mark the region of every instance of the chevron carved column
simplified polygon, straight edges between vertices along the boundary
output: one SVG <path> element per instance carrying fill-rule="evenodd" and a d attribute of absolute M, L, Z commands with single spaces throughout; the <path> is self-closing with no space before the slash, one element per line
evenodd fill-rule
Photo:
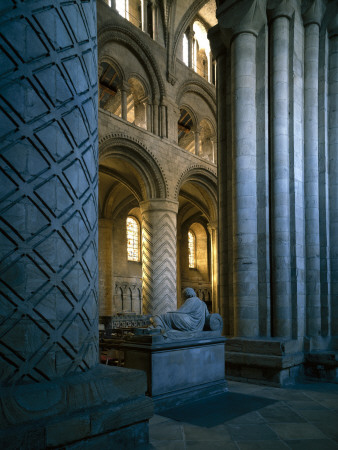
<path fill-rule="evenodd" d="M 157 199 L 140 203 L 142 215 L 142 266 L 143 314 L 159 314 L 177 309 L 176 251 L 177 215 L 178 207 L 178 203 L 174 201 Z"/>

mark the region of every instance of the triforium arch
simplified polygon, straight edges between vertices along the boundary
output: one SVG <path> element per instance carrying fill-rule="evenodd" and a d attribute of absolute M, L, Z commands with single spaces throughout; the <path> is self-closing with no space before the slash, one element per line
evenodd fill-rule
<path fill-rule="evenodd" d="M 158 100 L 162 97 L 166 97 L 166 92 L 163 80 L 158 66 L 154 57 L 146 44 L 138 39 L 134 32 L 128 27 L 124 28 L 116 26 L 107 26 L 102 29 L 98 35 L 99 49 L 99 61 L 107 52 L 104 48 L 111 42 L 117 42 L 129 49 L 141 63 L 149 77 L 153 98 Z"/>
<path fill-rule="evenodd" d="M 178 145 L 182 148 L 194 154 L 198 154 L 198 140 L 197 142 L 198 119 L 193 109 L 187 104 L 181 104 L 179 107 L 179 115 L 177 124 L 178 140 Z"/>
<path fill-rule="evenodd" d="M 202 98 L 207 104 L 211 110 L 214 114 L 214 118 L 216 115 L 216 98 L 214 89 L 206 85 L 202 81 L 192 80 L 194 81 L 189 81 L 182 83 L 177 92 L 176 99 L 177 104 L 180 104 L 185 94 L 189 92 L 193 93 Z"/>
<path fill-rule="evenodd" d="M 178 236 L 177 281 L 178 297 L 184 287 L 192 286 L 198 292 L 210 293 L 203 296 L 208 303 L 209 311 L 219 312 L 217 293 L 218 266 L 217 261 L 217 191 L 216 174 L 199 165 L 189 168 L 182 174 L 176 187 L 176 194 L 179 204 L 177 227 Z M 192 268 L 189 264 L 189 242 L 188 237 L 189 231 L 193 231 L 195 238 L 195 263 Z"/>

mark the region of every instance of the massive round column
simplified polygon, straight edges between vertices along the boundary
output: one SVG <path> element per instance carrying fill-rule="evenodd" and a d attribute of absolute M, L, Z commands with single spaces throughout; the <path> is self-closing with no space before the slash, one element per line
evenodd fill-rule
<path fill-rule="evenodd" d="M 321 313 L 320 290 L 320 253 L 319 206 L 319 187 L 318 183 L 319 177 L 318 132 L 318 91 L 319 57 L 319 29 L 322 15 L 321 6 L 321 1 L 315 0 L 303 16 L 305 30 L 304 73 L 304 167 L 305 189 L 306 267 L 306 332 L 308 336 L 315 337 L 321 335 Z"/>
<path fill-rule="evenodd" d="M 291 260 L 290 237 L 290 170 L 289 153 L 290 149 L 289 130 L 289 36 L 290 20 L 293 11 L 289 5 L 289 1 L 283 1 L 279 7 L 272 11 L 270 24 L 271 30 L 271 66 L 270 70 L 271 82 L 270 127 L 271 141 L 271 243 L 272 310 L 272 334 L 276 336 L 291 337 L 292 314 L 291 303 Z"/>
<path fill-rule="evenodd" d="M 232 43 L 232 93 L 233 147 L 233 161 L 234 165 L 233 180 L 234 187 L 233 196 L 233 201 L 235 213 L 234 221 L 234 278 L 235 316 L 235 335 L 242 336 L 258 336 L 258 278 L 257 245 L 257 208 L 256 149 L 256 36 L 252 33 L 244 31 L 236 35 Z"/>
<path fill-rule="evenodd" d="M 3 13 L 1 29 L 5 48 L 1 70 L 5 76 L 1 80 L 2 100 L 0 106 L 1 162 L 2 170 L 0 211 L 2 219 L 1 250 L 1 360 L 0 381 L 3 385 L 43 381 L 77 372 L 85 372 L 98 363 L 98 295 L 97 284 L 98 272 L 97 249 L 97 86 L 95 1 L 75 2 L 61 6 L 46 0 L 22 4 L 21 9 Z"/>
<path fill-rule="evenodd" d="M 338 307 L 337 303 L 338 293 L 338 242 L 337 238 L 338 234 L 338 14 L 336 14 L 329 25 L 329 62 L 328 81 L 329 105 L 328 132 L 329 136 L 328 140 L 329 148 L 329 197 L 330 219 L 330 252 L 331 274 L 331 334 L 338 335 Z"/>
<path fill-rule="evenodd" d="M 143 310 L 143 314 L 159 314 L 177 309 L 176 270 L 176 229 L 178 206 L 178 202 L 162 199 L 155 199 L 147 201 L 141 202 L 140 205 L 142 216 L 142 276 Z"/>

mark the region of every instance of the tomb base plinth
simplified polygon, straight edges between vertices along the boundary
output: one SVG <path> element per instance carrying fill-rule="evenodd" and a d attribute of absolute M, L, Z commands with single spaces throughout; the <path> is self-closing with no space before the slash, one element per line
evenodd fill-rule
<path fill-rule="evenodd" d="M 304 357 L 303 344 L 303 340 L 294 340 L 279 338 L 232 338 L 227 340 L 225 348 L 226 368 L 226 375 L 228 379 L 277 386 L 293 385 L 301 375 L 303 370 Z"/>
<path fill-rule="evenodd" d="M 154 407 L 156 412 L 197 400 L 226 392 L 228 387 L 225 378 L 224 346 L 226 338 L 220 336 L 220 332 L 204 331 L 194 333 L 170 332 L 165 335 L 132 336 L 126 339 L 119 349 L 124 350 L 125 366 L 129 368 L 141 369 L 146 372 L 148 385 L 147 393 L 154 401 Z"/>
<path fill-rule="evenodd" d="M 0 447 L 8 449 L 22 448 L 35 450 L 49 448 L 76 449 L 117 448 L 129 449 L 140 448 L 149 443 L 148 422 L 153 413 L 153 401 L 145 395 L 146 385 L 146 374 L 138 371 L 100 365 L 85 373 L 72 375 L 46 382 L 0 388 Z"/>

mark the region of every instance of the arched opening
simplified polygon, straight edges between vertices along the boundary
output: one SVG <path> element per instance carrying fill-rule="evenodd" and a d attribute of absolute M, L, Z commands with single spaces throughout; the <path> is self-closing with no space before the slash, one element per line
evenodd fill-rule
<path fill-rule="evenodd" d="M 121 83 L 121 79 L 118 72 L 115 67 L 111 64 L 105 61 L 100 63 L 99 74 L 100 72 L 99 81 L 99 107 L 120 117 L 121 117 L 121 92 L 119 88 Z"/>
<path fill-rule="evenodd" d="M 177 224 L 178 230 L 178 243 L 177 247 L 178 257 L 178 271 L 177 275 L 178 283 L 178 306 L 180 306 L 180 293 L 187 287 L 192 287 L 207 304 L 209 311 L 217 312 L 217 285 L 216 281 L 217 273 L 217 266 L 216 262 L 217 254 L 217 239 L 210 226 L 211 223 L 215 223 L 215 209 L 216 191 L 215 186 L 211 183 L 207 187 L 207 181 L 197 175 L 188 179 L 181 186 L 179 193 L 179 207 Z"/>
<path fill-rule="evenodd" d="M 116 8 L 119 14 L 130 22 L 137 27 L 142 29 L 142 7 L 141 0 L 115 0 Z"/>
<path fill-rule="evenodd" d="M 200 123 L 200 156 L 212 162 L 216 163 L 216 147 L 215 149 L 216 142 L 216 138 L 214 128 L 211 123 L 207 119 L 203 119 Z"/>
<path fill-rule="evenodd" d="M 131 179 L 135 177 L 135 170 L 129 164 L 115 160 L 113 164 L 116 170 L 112 172 L 107 165 L 100 165 L 99 178 L 99 193 L 101 208 L 99 212 L 99 290 L 100 316 L 116 316 L 117 314 L 140 313 L 140 305 L 138 301 L 133 301 L 132 293 L 135 288 L 141 290 L 142 266 L 140 243 L 141 239 L 141 214 L 138 199 L 138 183 L 131 184 L 127 176 L 128 172 Z"/>
<path fill-rule="evenodd" d="M 180 110 L 180 116 L 178 122 L 178 145 L 182 148 L 192 153 L 195 153 L 195 137 L 193 129 L 194 125 L 192 115 L 187 108 L 183 107 Z"/>
<path fill-rule="evenodd" d="M 136 78 L 133 77 L 128 80 L 128 84 L 130 88 L 127 99 L 127 120 L 132 123 L 142 128 L 147 129 L 146 101 L 147 98 L 145 89 L 142 83 Z"/>
<path fill-rule="evenodd" d="M 194 39 L 193 40 L 193 63 L 192 63 L 194 71 L 207 80 L 210 81 L 209 70 L 210 72 L 210 63 L 212 59 L 211 55 L 210 44 L 207 35 L 207 31 L 204 25 L 200 21 L 196 20 L 193 24 Z"/>

